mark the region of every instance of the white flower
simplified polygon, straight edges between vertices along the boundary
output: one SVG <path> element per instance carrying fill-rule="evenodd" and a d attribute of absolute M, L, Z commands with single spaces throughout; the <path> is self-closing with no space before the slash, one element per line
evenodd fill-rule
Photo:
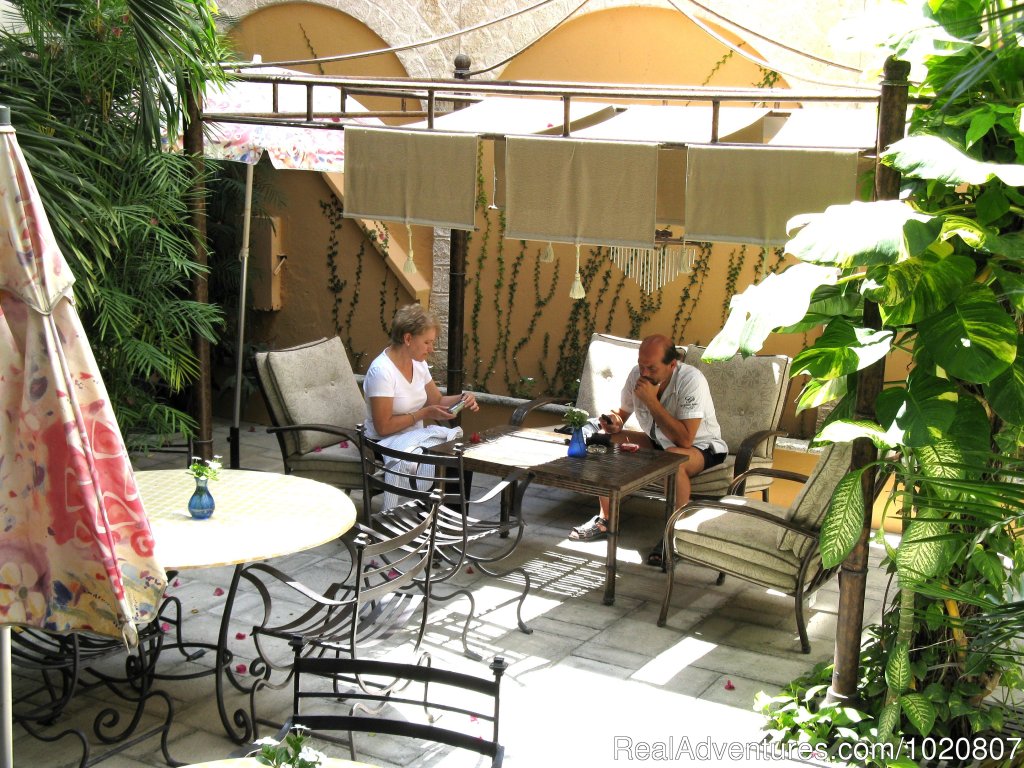
<path fill-rule="evenodd" d="M 253 742 L 254 746 L 277 746 L 280 742 L 272 737 L 267 736 Z"/>
<path fill-rule="evenodd" d="M 312 748 L 303 745 L 297 759 L 306 761 L 312 765 L 320 765 L 325 756 L 324 754 Z"/>

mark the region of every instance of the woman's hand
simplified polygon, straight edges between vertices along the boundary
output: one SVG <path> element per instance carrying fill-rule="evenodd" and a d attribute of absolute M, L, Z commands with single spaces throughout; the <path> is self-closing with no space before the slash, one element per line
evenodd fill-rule
<path fill-rule="evenodd" d="M 457 414 L 452 414 L 447 406 L 438 403 L 431 405 L 426 405 L 419 411 L 421 418 L 436 421 L 447 421 L 455 418 Z"/>

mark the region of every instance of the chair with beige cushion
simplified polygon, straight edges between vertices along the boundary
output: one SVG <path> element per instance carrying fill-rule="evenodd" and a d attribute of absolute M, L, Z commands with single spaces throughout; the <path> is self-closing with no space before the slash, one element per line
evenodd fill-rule
<path fill-rule="evenodd" d="M 779 428 L 789 384 L 790 358 L 780 355 L 735 356 L 727 361 L 708 363 L 701 360 L 705 348 L 692 345 L 676 347 L 684 356 L 684 362 L 697 368 L 707 379 L 724 440 L 730 448 L 725 462 L 692 478 L 692 495 L 702 497 L 718 497 L 726 494 L 735 477 L 750 469 L 772 467 L 775 438 L 787 434 Z M 581 377 L 576 407 L 586 410 L 593 417 L 619 407 L 622 387 L 637 360 L 640 341 L 595 332 L 592 337 Z M 557 402 L 563 398 L 541 397 L 522 406 L 512 415 L 511 423 L 520 426 L 528 413 L 543 404 Z M 773 477 L 751 476 L 743 492 L 760 492 L 765 500 Z M 626 429 L 640 429 L 634 415 L 626 424 Z"/>
<path fill-rule="evenodd" d="M 810 651 L 803 610 L 804 599 L 830 577 L 835 569 L 823 569 L 819 548 L 820 528 L 835 488 L 850 467 L 852 443 L 830 445 L 824 449 L 810 476 L 778 470 L 750 469 L 749 475 L 769 473 L 775 477 L 804 482 L 802 489 L 788 508 L 730 493 L 722 498 L 694 501 L 674 513 L 666 525 L 664 536 L 664 551 L 668 552 L 666 585 L 658 625 L 665 626 L 673 586 L 675 565 L 682 560 L 719 571 L 718 585 L 729 574 L 758 585 L 779 591 L 794 598 L 797 627 L 803 653 Z"/>
<path fill-rule="evenodd" d="M 255 357 L 259 383 L 273 426 L 268 430 L 277 436 L 286 473 L 321 481 L 346 490 L 362 489 L 361 461 L 356 426 L 365 420 L 365 401 L 340 338 L 333 337 L 281 350 L 257 353 Z"/>

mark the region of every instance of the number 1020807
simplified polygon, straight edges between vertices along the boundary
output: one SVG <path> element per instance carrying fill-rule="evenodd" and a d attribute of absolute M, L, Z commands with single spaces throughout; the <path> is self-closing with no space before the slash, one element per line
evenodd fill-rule
<path fill-rule="evenodd" d="M 916 741 L 906 740 L 901 744 L 901 753 L 912 760 L 939 761 L 939 764 L 968 761 L 995 761 L 999 764 L 1008 764 L 1020 750 L 1022 739 L 1018 737 L 975 737 L 926 737 Z"/>

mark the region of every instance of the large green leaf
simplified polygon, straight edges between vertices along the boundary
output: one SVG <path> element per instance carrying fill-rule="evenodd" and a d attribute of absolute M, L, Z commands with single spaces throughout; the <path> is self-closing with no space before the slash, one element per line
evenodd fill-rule
<path fill-rule="evenodd" d="M 930 733 L 936 719 L 936 710 L 933 704 L 923 694 L 906 694 L 900 697 L 900 704 L 908 719 L 921 734 L 926 736 Z"/>
<path fill-rule="evenodd" d="M 984 390 L 990 405 L 1003 420 L 1015 424 L 1024 424 L 1024 336 L 1018 338 L 1017 357 L 1011 366 L 985 386 Z"/>
<path fill-rule="evenodd" d="M 783 272 L 769 275 L 765 280 L 732 297 L 730 314 L 725 325 L 708 346 L 703 357 L 707 361 L 725 360 L 733 356 L 738 350 L 745 355 L 756 354 L 774 328 L 791 325 L 802 319 L 806 313 L 813 293 L 820 285 L 835 284 L 840 271 L 832 267 L 823 267 L 812 264 L 796 264 Z"/>
<path fill-rule="evenodd" d="M 957 411 L 953 423 L 948 430 L 948 437 L 960 453 L 967 452 L 986 453 L 990 450 L 991 428 L 988 412 L 976 396 L 971 395 L 961 392 L 957 405 Z"/>
<path fill-rule="evenodd" d="M 946 432 L 955 419 L 958 396 L 956 388 L 948 381 L 932 375 L 920 369 L 915 369 L 908 378 L 906 387 L 893 387 L 883 390 L 876 400 L 876 411 L 880 424 L 886 429 L 895 424 L 903 433 L 903 443 L 908 446 L 923 446 L 933 442 Z"/>
<path fill-rule="evenodd" d="M 828 442 L 849 442 L 858 438 L 868 438 L 880 449 L 888 449 L 899 445 L 902 439 L 902 433 L 898 428 L 894 427 L 888 431 L 884 430 L 878 425 L 868 421 L 849 419 L 837 419 L 828 422 L 818 435 L 818 439 Z"/>
<path fill-rule="evenodd" d="M 814 290 L 805 317 L 795 324 L 778 329 L 778 333 L 800 333 L 820 325 L 825 325 L 835 317 L 844 316 L 855 322 L 859 320 L 863 313 L 863 298 L 855 286 L 850 284 L 838 285 L 820 285 Z"/>
<path fill-rule="evenodd" d="M 892 650 L 886 663 L 885 672 L 885 678 L 888 687 L 897 694 L 903 693 L 909 686 L 911 679 L 911 672 L 909 654 L 909 647 L 907 643 L 899 643 Z"/>
<path fill-rule="evenodd" d="M 995 437 L 996 442 L 1001 452 L 1008 455 L 1020 455 L 1024 444 L 1024 425 L 1010 424 L 1004 424 Z"/>
<path fill-rule="evenodd" d="M 962 479 L 965 474 L 963 467 L 964 455 L 959 445 L 956 441 L 944 439 L 915 449 L 914 454 L 918 461 L 922 477 L 941 479 Z"/>
<path fill-rule="evenodd" d="M 919 324 L 920 342 L 926 345 L 935 362 L 955 377 L 974 383 L 986 383 L 1005 370 L 1016 357 L 1017 329 L 1014 321 L 1001 306 L 990 287 L 972 283 L 951 305 L 937 315 L 925 319 Z"/>
<path fill-rule="evenodd" d="M 1014 308 L 1018 312 L 1024 313 L 1024 277 L 1018 274 L 1004 269 L 997 265 L 991 265 L 991 271 L 998 281 L 997 294 L 1000 298 L 1005 298 Z"/>
<path fill-rule="evenodd" d="M 864 521 L 864 497 L 861 485 L 862 469 L 849 473 L 841 479 L 834 492 L 821 528 L 819 544 L 823 566 L 829 568 L 839 565 L 853 549 L 860 536 Z"/>
<path fill-rule="evenodd" d="M 997 554 L 986 550 L 979 544 L 974 549 L 970 556 L 971 565 L 982 575 L 992 588 L 995 594 L 1001 593 L 1003 585 L 1006 580 L 1006 571 L 1001 560 Z"/>
<path fill-rule="evenodd" d="M 846 205 L 829 206 L 823 213 L 809 215 L 792 219 L 789 226 L 803 225 L 802 229 L 787 243 L 786 252 L 805 262 L 845 267 L 895 263 L 899 260 L 918 253 L 940 236 L 942 220 L 916 211 L 911 206 L 899 201 L 878 201 L 869 203 L 856 202 Z"/>
<path fill-rule="evenodd" d="M 890 349 L 893 335 L 891 331 L 856 327 L 843 318 L 835 318 L 812 346 L 799 353 L 793 360 L 792 368 L 796 375 L 805 374 L 818 379 L 833 379 L 853 373 L 869 366 L 886 355 Z"/>
<path fill-rule="evenodd" d="M 815 408 L 845 396 L 848 388 L 848 377 L 839 377 L 839 378 L 823 380 L 812 379 L 807 382 L 801 391 L 797 399 L 796 412 L 799 413 L 809 408 Z"/>
<path fill-rule="evenodd" d="M 865 295 L 878 303 L 882 319 L 887 325 L 894 326 L 913 324 L 940 311 L 950 304 L 974 278 L 975 268 L 973 260 L 960 254 L 951 254 L 945 258 L 927 251 L 919 256 L 908 259 L 892 266 L 877 268 L 884 276 L 876 289 L 865 285 Z"/>
<path fill-rule="evenodd" d="M 881 156 L 883 162 L 895 168 L 907 177 L 938 180 L 950 186 L 955 186 L 963 183 L 979 185 L 996 178 L 1013 187 L 1024 186 L 1024 166 L 1016 164 L 989 163 L 976 160 L 951 143 L 937 136 L 919 135 L 905 138 L 891 145 Z"/>
<path fill-rule="evenodd" d="M 914 518 L 905 526 L 903 536 L 898 548 L 895 562 L 901 582 L 907 584 L 934 576 L 944 564 L 947 545 L 944 535 L 950 530 L 948 524 L 942 520 Z"/>
<path fill-rule="evenodd" d="M 885 738 L 889 736 L 897 725 L 900 708 L 899 707 L 899 699 L 895 699 L 884 706 L 880 715 L 878 727 L 880 737 Z"/>

